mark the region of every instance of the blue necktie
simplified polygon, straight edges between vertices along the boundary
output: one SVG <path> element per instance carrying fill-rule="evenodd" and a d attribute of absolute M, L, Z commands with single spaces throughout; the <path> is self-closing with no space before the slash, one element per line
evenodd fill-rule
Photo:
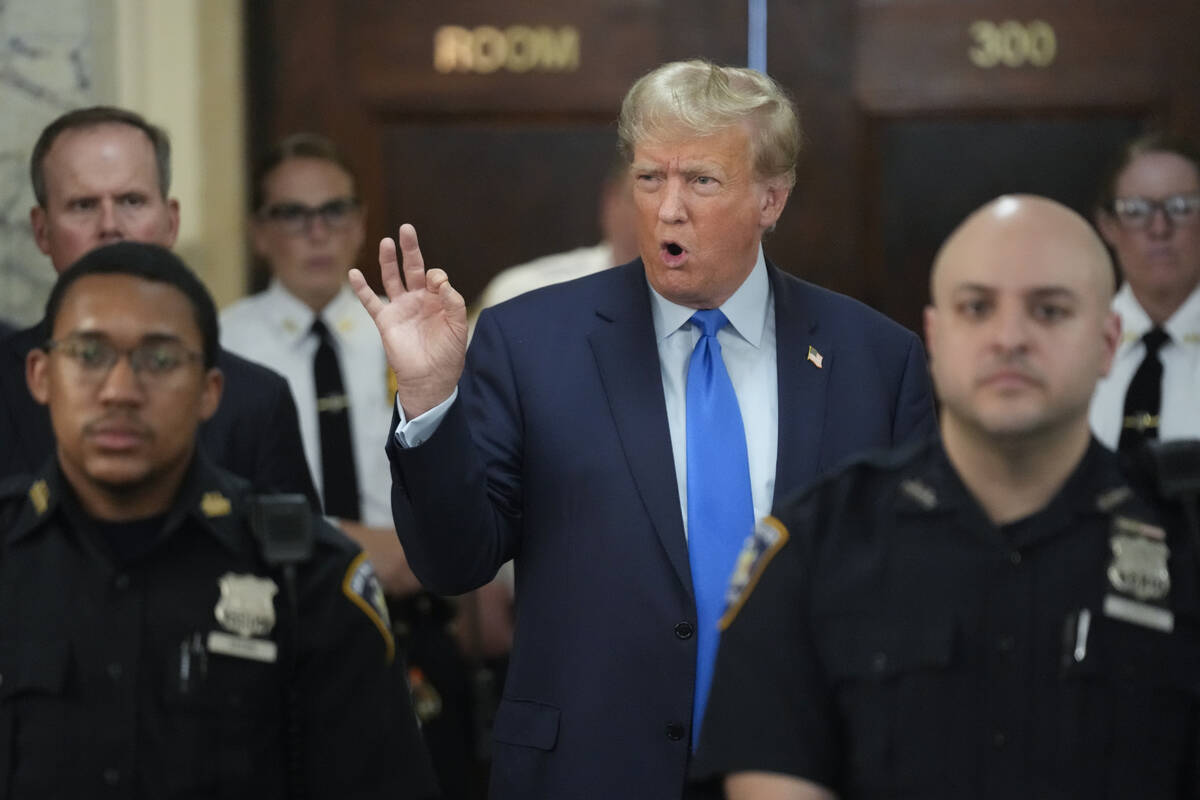
<path fill-rule="evenodd" d="M 726 590 L 738 553 L 753 529 L 754 515 L 745 434 L 735 391 L 722 358 L 716 332 L 729 322 L 719 309 L 696 311 L 690 321 L 702 331 L 689 362 L 686 397 L 688 548 L 697 612 L 697 663 L 693 711 L 692 748 L 696 748 L 713 674 L 719 637 L 718 623 L 724 611 Z"/>

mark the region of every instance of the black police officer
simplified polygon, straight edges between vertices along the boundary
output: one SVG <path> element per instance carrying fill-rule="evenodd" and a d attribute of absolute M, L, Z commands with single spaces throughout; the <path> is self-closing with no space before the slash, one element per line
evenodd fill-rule
<path fill-rule="evenodd" d="M 696 774 L 724 776 L 727 795 L 735 800 L 770 798 L 1042 798 L 1196 798 L 1200 674 L 1197 575 L 1188 538 L 1168 508 L 1133 489 L 1121 475 L 1114 455 L 1091 438 L 1086 415 L 1092 388 L 1111 362 L 1121 327 L 1109 308 L 1113 273 L 1107 252 L 1082 217 L 1042 197 L 1000 197 L 971 216 L 946 242 L 935 263 L 925 330 L 941 407 L 941 441 L 862 460 L 802 492 L 758 526 L 735 572 Z"/>
<path fill-rule="evenodd" d="M 57 440 L 56 453 L 35 477 L 7 480 L 0 492 L 0 784 L 11 798 L 94 796 L 157 797 L 424 797 L 430 793 L 429 774 L 375 574 L 356 546 L 309 510 L 305 501 L 256 498 L 245 482 L 209 464 L 196 447 L 197 427 L 218 407 L 223 375 L 215 366 L 218 321 L 212 301 L 197 278 L 170 252 L 156 245 L 120 243 L 93 250 L 60 276 L 46 307 L 50 338 L 29 355 L 27 375 L 32 396 L 48 407 Z M 296 559 L 279 558 L 279 533 L 301 547 Z M 251 510 L 275 511 L 252 524 Z M 296 534 L 311 527 L 311 540 Z"/>

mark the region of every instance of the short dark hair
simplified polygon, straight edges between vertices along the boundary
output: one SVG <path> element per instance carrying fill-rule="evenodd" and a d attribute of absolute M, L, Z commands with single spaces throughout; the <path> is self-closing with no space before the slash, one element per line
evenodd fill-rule
<path fill-rule="evenodd" d="M 81 278 L 91 275 L 129 275 L 150 281 L 168 284 L 183 293 L 191 304 L 196 322 L 201 333 L 203 362 L 206 368 L 215 367 L 219 345 L 219 325 L 216 305 L 204 285 L 179 257 L 169 250 L 158 245 L 138 242 L 123 241 L 93 249 L 59 275 L 47 301 L 42 325 L 47 337 L 51 334 L 64 297 L 72 284 Z"/>
<path fill-rule="evenodd" d="M 299 158 L 308 158 L 332 162 L 350 177 L 355 193 L 358 189 L 358 179 L 355 171 L 335 144 L 329 139 L 319 134 L 308 132 L 298 132 L 290 135 L 279 141 L 267 151 L 257 163 L 252 177 L 251 196 L 251 211 L 260 211 L 265 201 L 265 193 L 264 184 L 267 177 L 273 170 L 286 161 Z"/>
<path fill-rule="evenodd" d="M 1177 155 L 1189 161 L 1200 175 L 1200 150 L 1195 141 L 1179 134 L 1163 130 L 1152 130 L 1125 143 L 1110 161 L 1101 184 L 1097 199 L 1097 209 L 1112 213 L 1116 190 L 1116 185 L 1121 175 L 1137 157 L 1150 153 L 1168 153 Z"/>
<path fill-rule="evenodd" d="M 138 113 L 112 106 L 93 106 L 70 111 L 60 116 L 44 128 L 34 146 L 30 162 L 30 175 L 33 189 L 38 205 L 45 209 L 48 203 L 44 169 L 44 162 L 57 137 L 68 130 L 82 130 L 108 124 L 127 125 L 143 132 L 150 141 L 154 149 L 160 193 L 165 200 L 169 194 L 171 175 L 169 135 L 163 129 L 148 122 Z"/>

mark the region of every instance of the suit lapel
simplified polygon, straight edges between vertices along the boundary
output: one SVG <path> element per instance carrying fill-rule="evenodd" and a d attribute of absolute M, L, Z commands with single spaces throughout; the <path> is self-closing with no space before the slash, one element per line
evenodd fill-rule
<path fill-rule="evenodd" d="M 676 476 L 651 309 L 640 260 L 621 270 L 621 279 L 611 296 L 598 304 L 596 325 L 588 337 L 627 462 L 640 496 L 664 550 L 683 586 L 691 595 L 692 589 L 689 563 L 682 523 Z"/>
<path fill-rule="evenodd" d="M 791 492 L 808 483 L 817 475 L 821 443 L 825 427 L 828 381 L 831 371 L 836 368 L 837 355 L 834 343 L 828 340 L 808 299 L 805 284 L 768 264 L 775 306 L 778 389 L 778 449 L 773 504 L 777 504 Z M 820 368 L 809 359 L 810 346 L 820 355 Z"/>

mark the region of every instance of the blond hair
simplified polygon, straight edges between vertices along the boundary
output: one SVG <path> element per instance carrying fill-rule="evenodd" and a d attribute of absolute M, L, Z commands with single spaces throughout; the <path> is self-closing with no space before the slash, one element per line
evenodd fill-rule
<path fill-rule="evenodd" d="M 747 125 L 750 136 L 752 160 L 758 176 L 764 179 L 785 178 L 789 188 L 794 184 L 796 163 L 802 138 L 798 115 L 792 101 L 775 81 L 762 73 L 746 68 L 720 66 L 702 59 L 665 64 L 646 74 L 633 85 L 624 98 L 618 123 L 619 146 L 626 159 L 632 161 L 636 144 L 682 133 L 701 138 L 718 134 L 739 124 Z"/>

